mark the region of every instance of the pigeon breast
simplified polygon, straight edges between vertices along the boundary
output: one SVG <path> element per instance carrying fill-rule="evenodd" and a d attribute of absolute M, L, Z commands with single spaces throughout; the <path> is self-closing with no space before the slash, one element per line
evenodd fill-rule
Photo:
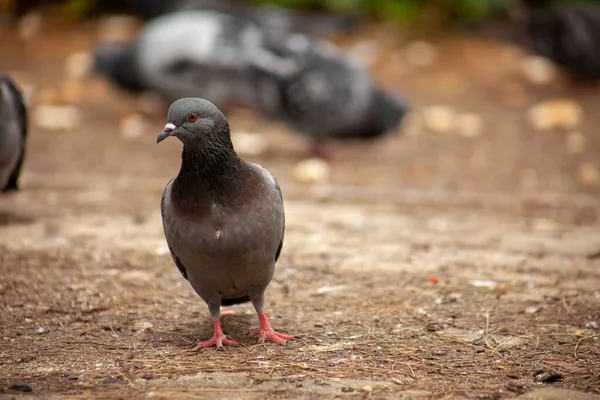
<path fill-rule="evenodd" d="M 181 205 L 175 193 L 175 180 L 170 182 L 164 192 L 162 206 L 165 235 L 170 247 L 185 268 L 189 281 L 196 292 L 207 302 L 217 302 L 224 298 L 252 297 L 265 290 L 273 275 L 276 254 L 283 238 L 284 220 L 283 203 L 279 189 L 271 175 L 259 165 L 250 164 L 251 172 L 244 184 L 251 189 L 251 193 L 243 193 L 244 204 L 224 204 L 211 200 L 192 213 L 185 205 Z"/>

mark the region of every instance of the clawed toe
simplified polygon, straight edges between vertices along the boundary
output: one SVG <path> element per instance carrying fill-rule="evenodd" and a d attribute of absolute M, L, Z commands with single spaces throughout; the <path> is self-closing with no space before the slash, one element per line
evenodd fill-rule
<path fill-rule="evenodd" d="M 276 332 L 270 326 L 267 320 L 265 315 L 262 313 L 259 315 L 260 327 L 251 331 L 251 334 L 259 337 L 259 342 L 263 343 L 268 340 L 275 343 L 282 345 L 287 345 L 289 341 L 294 340 L 293 336 L 288 335 Z"/>

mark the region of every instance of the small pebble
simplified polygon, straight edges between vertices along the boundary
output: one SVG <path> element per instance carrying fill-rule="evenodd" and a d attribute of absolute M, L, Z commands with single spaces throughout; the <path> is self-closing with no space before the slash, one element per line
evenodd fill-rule
<path fill-rule="evenodd" d="M 493 289 L 497 287 L 499 284 L 498 282 L 490 280 L 471 280 L 470 279 L 469 284 L 475 287 L 481 287 Z"/>
<path fill-rule="evenodd" d="M 363 388 L 362 386 L 362 391 L 368 393 L 372 393 L 373 391 L 373 387 L 371 386 L 364 386 Z"/>
<path fill-rule="evenodd" d="M 540 311 L 540 307 L 532 306 L 531 307 L 527 307 L 525 310 L 525 313 L 530 314 L 534 314 Z"/>
<path fill-rule="evenodd" d="M 579 154 L 583 152 L 587 143 L 587 138 L 581 132 L 577 131 L 572 131 L 565 136 L 566 147 L 568 152 L 571 154 Z"/>
<path fill-rule="evenodd" d="M 62 105 L 64 106 L 43 104 L 34 109 L 34 120 L 37 126 L 50 130 L 72 130 L 81 122 L 81 116 L 79 110 L 72 106 Z"/>
<path fill-rule="evenodd" d="M 38 327 L 40 328 L 37 328 L 35 332 L 38 334 L 41 334 L 46 333 L 46 329 L 42 327 Z"/>
<path fill-rule="evenodd" d="M 330 177 L 331 171 L 329 164 L 323 160 L 315 157 L 298 162 L 294 167 L 293 170 L 294 177 L 300 182 L 310 184 L 326 182 Z"/>
<path fill-rule="evenodd" d="M 151 322 L 147 321 L 139 321 L 135 323 L 134 328 L 137 331 L 151 330 L 152 327 L 153 329 L 153 325 Z"/>
<path fill-rule="evenodd" d="M 83 78 L 91 71 L 92 67 L 92 59 L 91 55 L 87 52 L 76 52 L 68 56 L 65 61 L 65 69 L 66 73 L 70 78 L 79 79 Z"/>
<path fill-rule="evenodd" d="M 169 254 L 169 251 L 167 247 L 165 246 L 160 246 L 155 249 L 155 254 L 158 255 L 164 255 Z"/>
<path fill-rule="evenodd" d="M 404 50 L 406 59 L 409 63 L 417 67 L 427 67 L 431 65 L 436 61 L 438 57 L 438 53 L 436 48 L 431 44 L 427 42 L 423 41 L 416 41 L 410 43 L 406 46 Z"/>
<path fill-rule="evenodd" d="M 553 63 L 549 60 L 545 58 L 537 56 L 527 56 L 522 62 L 522 73 L 529 82 L 536 85 L 546 85 L 553 81 L 556 75 L 556 69 Z"/>
<path fill-rule="evenodd" d="M 425 126 L 430 130 L 435 132 L 444 134 L 449 133 L 455 128 L 456 120 L 456 114 L 450 106 L 445 106 L 442 105 L 438 106 L 430 106 L 423 108 L 422 113 Z"/>
<path fill-rule="evenodd" d="M 583 119 L 583 109 L 580 104 L 568 99 L 561 99 L 557 100 L 551 100 L 540 103 L 531 108 L 528 112 L 527 117 L 531 126 L 538 131 L 549 131 L 555 129 L 573 129 L 580 125 Z"/>

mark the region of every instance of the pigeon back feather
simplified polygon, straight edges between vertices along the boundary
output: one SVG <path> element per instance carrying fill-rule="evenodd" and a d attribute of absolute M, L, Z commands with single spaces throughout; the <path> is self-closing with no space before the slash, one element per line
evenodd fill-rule
<path fill-rule="evenodd" d="M 245 20 L 215 12 L 201 11 L 188 11 L 165 15 L 150 22 L 144 27 L 138 42 L 138 63 L 142 75 L 149 88 L 154 89 L 169 100 L 185 97 L 202 97 L 214 103 L 245 97 L 249 83 L 244 73 L 245 67 L 245 53 L 261 46 L 263 32 L 254 24 Z"/>
<path fill-rule="evenodd" d="M 25 146 L 28 130 L 27 111 L 21 94 L 11 79 L 7 76 L 0 75 L 0 89 L 1 93 L 0 100 L 0 191 L 5 192 L 18 189 L 18 181 L 25 154 Z"/>

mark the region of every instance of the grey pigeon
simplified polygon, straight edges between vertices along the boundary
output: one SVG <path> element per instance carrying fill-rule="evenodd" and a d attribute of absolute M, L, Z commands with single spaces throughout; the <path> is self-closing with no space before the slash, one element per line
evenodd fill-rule
<path fill-rule="evenodd" d="M 213 322 L 214 334 L 210 340 L 198 343 L 198 347 L 237 345 L 235 341 L 225 337 L 220 326 L 220 306 L 251 301 L 258 315 L 260 327 L 252 332 L 262 341 L 269 340 L 283 345 L 294 337 L 275 332 L 270 326 L 263 310 L 264 292 L 273 277 L 275 264 L 282 250 L 285 224 L 283 198 L 275 177 L 260 165 L 247 163 L 236 155 L 231 140 L 228 122 L 218 108 L 207 100 L 198 98 L 182 98 L 171 104 L 168 113 L 168 122 L 157 139 L 158 143 L 171 136 L 177 137 L 183 144 L 182 161 L 179 174 L 167 184 L 161 199 L 161 211 L 165 236 L 173 261 L 198 295 L 207 303 Z"/>
<path fill-rule="evenodd" d="M 24 157 L 27 132 L 27 112 L 21 94 L 11 79 L 5 75 L 0 75 L 0 192 L 6 192 L 18 189 L 18 181 Z"/>
<path fill-rule="evenodd" d="M 255 105 L 262 113 L 291 125 L 295 130 L 306 134 L 318 142 L 328 138 L 373 138 L 387 132 L 400 124 L 408 110 L 408 106 L 399 95 L 383 90 L 375 85 L 367 71 L 333 45 L 303 35 L 295 34 L 280 42 L 270 41 L 266 43 L 267 49 L 288 63 L 287 70 L 280 67 L 286 65 L 281 61 L 277 64 L 262 63 L 257 60 L 251 62 L 257 97 Z"/>
<path fill-rule="evenodd" d="M 267 62 L 272 55 L 263 51 L 265 36 L 264 31 L 256 24 L 248 20 L 220 13 L 207 11 L 186 11 L 164 15 L 145 24 L 134 42 L 130 44 L 114 43 L 102 43 L 94 51 L 94 67 L 97 72 L 108 76 L 124 88 L 135 91 L 146 89 L 154 91 L 170 102 L 183 97 L 202 97 L 221 106 L 231 102 L 247 104 L 253 102 L 252 86 L 248 76 L 248 59 L 262 58 Z"/>

